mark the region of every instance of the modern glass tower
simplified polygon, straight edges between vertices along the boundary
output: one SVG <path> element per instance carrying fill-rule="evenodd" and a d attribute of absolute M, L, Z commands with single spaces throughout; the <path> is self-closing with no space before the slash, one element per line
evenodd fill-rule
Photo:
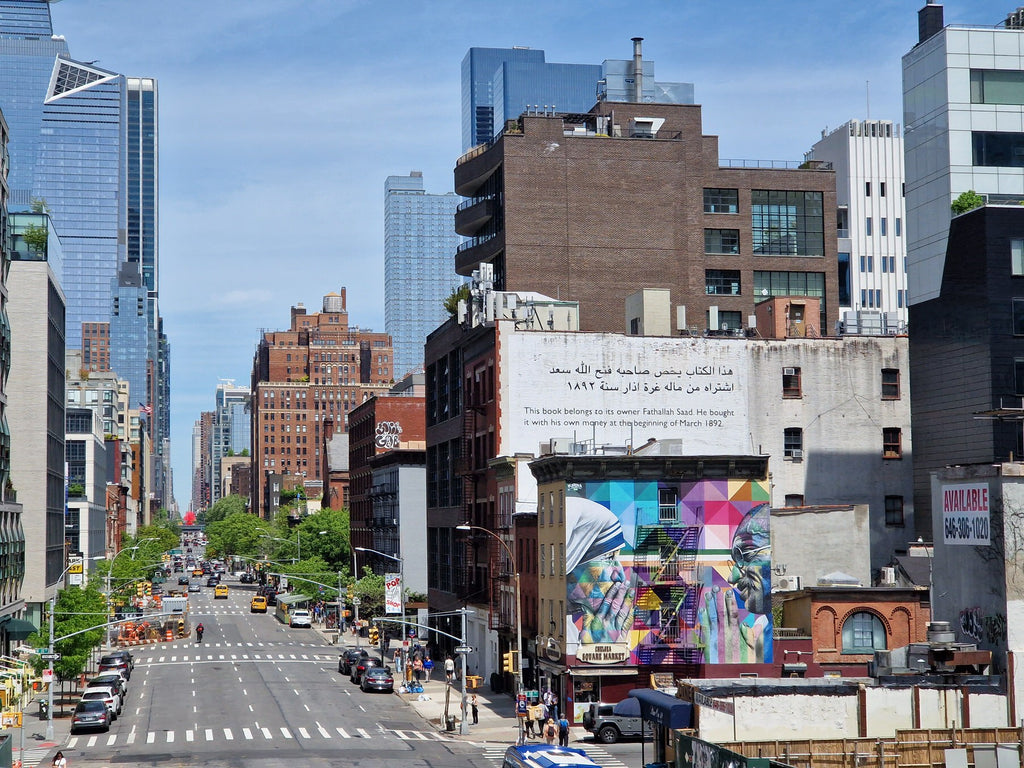
<path fill-rule="evenodd" d="M 233 381 L 227 381 L 218 385 L 216 392 L 216 404 L 212 428 L 212 443 L 210 448 L 211 464 L 211 504 L 221 499 L 222 482 L 221 459 L 230 455 L 236 455 L 251 448 L 250 425 L 250 415 L 247 409 L 250 396 L 250 388 L 235 386 Z"/>
<path fill-rule="evenodd" d="M 150 338 L 148 294 L 137 264 L 128 262 L 121 265 L 117 279 L 112 287 L 110 318 L 110 347 L 111 367 L 119 377 L 129 383 L 130 409 L 148 405 L 152 401 L 151 388 L 150 360 L 147 354 Z"/>
<path fill-rule="evenodd" d="M 470 48 L 462 62 L 462 122 L 463 152 L 478 144 L 487 143 L 502 130 L 505 120 L 512 119 L 531 109 L 556 111 L 562 113 L 586 113 L 600 100 L 692 104 L 694 100 L 693 83 L 659 83 L 654 80 L 654 62 L 643 60 L 638 51 L 641 38 L 634 38 L 634 60 L 605 60 L 601 65 L 546 63 L 544 51 L 525 47 L 501 48 Z M 635 75 L 638 64 L 641 71 L 640 84 L 641 96 L 637 100 L 634 88 L 637 79 Z"/>
<path fill-rule="evenodd" d="M 460 240 L 454 229 L 454 217 L 459 199 L 454 193 L 426 194 L 421 171 L 413 171 L 407 176 L 388 176 L 385 185 L 384 259 L 385 273 L 385 330 L 391 337 L 394 350 L 394 374 L 397 379 L 423 366 L 423 348 L 426 338 L 446 317 L 443 302 L 464 279 L 454 273 L 453 255 Z"/>

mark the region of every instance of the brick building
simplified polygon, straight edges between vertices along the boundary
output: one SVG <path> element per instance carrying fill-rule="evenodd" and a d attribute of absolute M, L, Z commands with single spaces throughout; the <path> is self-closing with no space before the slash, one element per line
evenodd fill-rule
<path fill-rule="evenodd" d="M 267 478 L 272 475 L 299 477 L 304 485 L 314 482 L 321 488 L 323 463 L 320 456 L 323 439 L 322 424 L 327 417 L 333 417 L 336 431 L 346 431 L 348 413 L 370 397 L 387 391 L 393 382 L 393 363 L 390 337 L 386 334 L 349 326 L 345 290 L 341 294 L 331 293 L 324 297 L 321 312 L 311 314 L 300 304 L 291 308 L 291 320 L 289 330 L 264 332 L 255 354 L 252 375 L 252 450 L 254 469 L 252 483 L 252 510 L 267 518 L 277 512 Z"/>
<path fill-rule="evenodd" d="M 737 332 L 748 327 L 755 303 L 770 296 L 812 296 L 820 299 L 821 316 L 811 323 L 812 335 L 830 335 L 838 319 L 838 303 L 835 176 L 826 162 L 774 163 L 718 160 L 718 137 L 702 135 L 701 106 L 600 102 L 588 114 L 528 114 L 507 122 L 503 133 L 489 145 L 472 149 L 459 159 L 454 172 L 456 192 L 466 198 L 456 215 L 456 231 L 470 238 L 458 248 L 456 272 L 468 276 L 482 263 L 493 264 L 496 291 L 532 291 L 579 302 L 581 329 L 591 331 L 625 331 L 619 310 L 628 294 L 656 285 L 670 290 L 677 309 L 677 329 Z"/>
<path fill-rule="evenodd" d="M 407 517 L 397 505 L 401 490 L 392 483 L 375 483 L 374 458 L 395 451 L 418 451 L 421 455 L 425 446 L 425 404 L 421 384 L 418 388 L 405 386 L 414 380 L 410 377 L 387 393 L 373 397 L 356 407 L 349 415 L 349 498 L 351 542 L 353 547 L 365 547 L 396 556 L 411 558 L 413 554 L 424 561 L 421 571 L 425 574 L 425 555 L 421 546 L 415 553 L 404 552 L 399 541 L 412 534 L 421 542 L 425 534 L 425 525 L 417 532 L 405 530 Z M 393 571 L 394 562 L 366 553 L 362 563 L 373 565 L 375 572 Z M 382 513 L 385 508 L 392 511 L 388 514 Z M 418 460 L 422 467 L 422 454 Z M 422 381 L 422 373 L 417 378 Z"/>

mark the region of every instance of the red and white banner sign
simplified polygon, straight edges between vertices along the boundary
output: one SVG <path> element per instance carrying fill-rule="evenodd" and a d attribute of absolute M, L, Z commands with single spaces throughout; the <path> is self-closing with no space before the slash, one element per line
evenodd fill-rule
<path fill-rule="evenodd" d="M 384 575 L 385 581 L 385 614 L 401 614 L 401 591 L 402 587 L 400 574 L 392 573 L 387 573 Z"/>

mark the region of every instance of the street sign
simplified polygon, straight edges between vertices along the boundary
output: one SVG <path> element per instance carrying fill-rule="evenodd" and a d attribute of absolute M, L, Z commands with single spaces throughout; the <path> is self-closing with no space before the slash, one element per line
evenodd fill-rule
<path fill-rule="evenodd" d="M 43 660 L 51 660 L 55 661 L 61 659 L 61 654 L 57 653 L 42 653 L 40 655 Z"/>
<path fill-rule="evenodd" d="M 454 647 L 454 652 L 458 654 L 467 654 L 472 653 L 474 649 L 470 646 L 466 645 L 462 645 Z"/>

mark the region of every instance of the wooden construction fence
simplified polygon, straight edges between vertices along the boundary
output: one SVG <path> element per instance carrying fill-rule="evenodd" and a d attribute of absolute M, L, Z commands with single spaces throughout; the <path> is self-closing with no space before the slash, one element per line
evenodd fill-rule
<path fill-rule="evenodd" d="M 953 748 L 967 749 L 968 764 L 975 766 L 973 745 L 1007 745 L 1016 748 L 1019 762 L 1024 762 L 1024 728 L 952 728 L 941 729 L 899 730 L 892 739 L 866 738 L 796 740 L 788 741 L 744 741 L 723 743 L 719 745 L 750 758 L 768 758 L 798 768 L 943 768 L 945 764 L 945 750 Z"/>

